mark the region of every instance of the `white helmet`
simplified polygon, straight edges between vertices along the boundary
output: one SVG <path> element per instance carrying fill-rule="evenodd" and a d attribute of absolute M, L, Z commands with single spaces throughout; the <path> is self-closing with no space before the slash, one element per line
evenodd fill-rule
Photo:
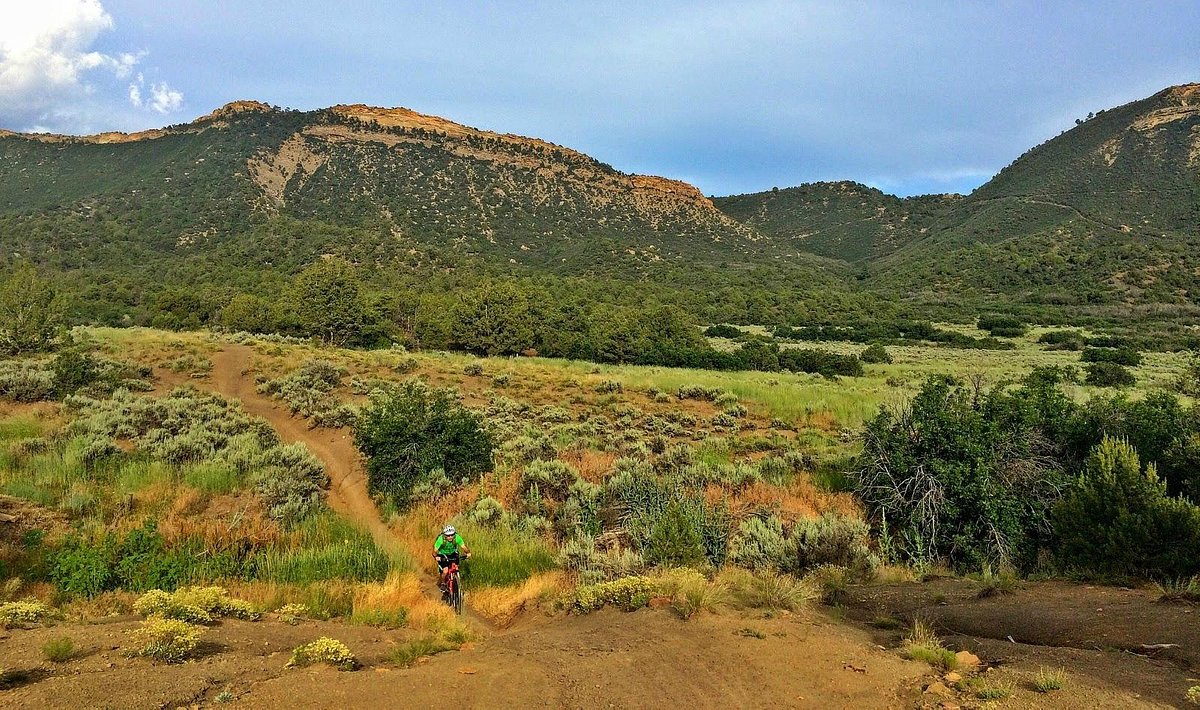
<path fill-rule="evenodd" d="M 442 534 L 447 537 L 452 537 L 456 535 L 456 529 L 452 525 L 448 525 L 443 529 Z"/>

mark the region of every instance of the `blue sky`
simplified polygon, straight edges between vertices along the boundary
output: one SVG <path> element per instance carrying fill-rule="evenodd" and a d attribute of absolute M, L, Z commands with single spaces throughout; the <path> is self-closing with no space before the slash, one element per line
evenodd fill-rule
<path fill-rule="evenodd" d="M 1088 112 L 1144 97 L 1170 85 L 1200 80 L 1200 2 L 827 2 L 496 2 L 488 3 L 151 0 L 0 0 L 0 127 L 77 133 L 145 128 L 189 120 L 233 99 L 249 98 L 302 110 L 352 102 L 411 108 L 483 128 L 535 136 L 581 150 L 624 171 L 663 175 L 690 181 L 709 194 L 733 194 L 820 180 L 854 179 L 897 194 L 972 190 L 1029 148 L 1059 133 Z"/>

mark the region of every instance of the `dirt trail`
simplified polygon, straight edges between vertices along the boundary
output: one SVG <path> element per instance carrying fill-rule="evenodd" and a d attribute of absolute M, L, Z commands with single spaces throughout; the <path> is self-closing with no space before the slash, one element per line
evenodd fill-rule
<path fill-rule="evenodd" d="M 366 474 L 361 465 L 359 455 L 350 436 L 343 430 L 311 429 L 304 420 L 295 418 L 267 397 L 257 392 L 253 380 L 246 376 L 253 363 L 253 349 L 247 346 L 229 345 L 213 355 L 212 388 L 225 397 L 239 399 L 248 413 L 264 418 L 274 427 L 283 441 L 304 443 L 324 464 L 330 478 L 329 503 L 333 509 L 355 521 L 370 533 L 381 548 L 406 554 L 383 521 L 367 490 Z"/>

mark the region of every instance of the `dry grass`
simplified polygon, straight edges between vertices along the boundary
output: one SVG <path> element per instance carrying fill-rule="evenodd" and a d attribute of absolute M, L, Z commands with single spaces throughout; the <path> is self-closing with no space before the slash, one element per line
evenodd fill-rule
<path fill-rule="evenodd" d="M 532 605 L 560 595 L 568 589 L 568 583 L 562 572 L 554 571 L 534 575 L 520 584 L 506 587 L 487 587 L 470 590 L 469 599 L 471 609 L 499 627 L 504 628 L 513 622 L 521 613 Z"/>
<path fill-rule="evenodd" d="M 454 612 L 431 593 L 427 594 L 426 585 L 417 573 L 392 573 L 385 581 L 377 583 L 366 583 L 358 585 L 354 595 L 353 605 L 355 612 L 374 610 L 382 610 L 394 613 L 401 609 L 407 609 L 408 626 L 417 629 L 442 629 L 452 624 L 456 619 Z"/>

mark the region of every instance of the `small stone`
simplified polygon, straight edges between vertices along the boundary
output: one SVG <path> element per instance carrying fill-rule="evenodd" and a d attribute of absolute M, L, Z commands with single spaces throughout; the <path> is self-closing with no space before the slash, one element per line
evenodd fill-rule
<path fill-rule="evenodd" d="M 957 661 L 960 666 L 969 668 L 979 666 L 981 662 L 980 658 L 976 655 L 968 651 L 964 650 L 955 654 Z"/>
<path fill-rule="evenodd" d="M 953 697 L 954 692 L 943 683 L 939 681 L 929 684 L 925 689 L 925 693 L 941 697 L 948 698 Z"/>
<path fill-rule="evenodd" d="M 962 681 L 963 677 L 960 673 L 954 672 L 949 672 L 944 677 L 945 682 L 953 684 L 957 683 Z"/>
<path fill-rule="evenodd" d="M 473 667 L 467 666 L 463 666 L 458 669 L 459 674 L 472 675 L 477 673 L 477 669 Z"/>

